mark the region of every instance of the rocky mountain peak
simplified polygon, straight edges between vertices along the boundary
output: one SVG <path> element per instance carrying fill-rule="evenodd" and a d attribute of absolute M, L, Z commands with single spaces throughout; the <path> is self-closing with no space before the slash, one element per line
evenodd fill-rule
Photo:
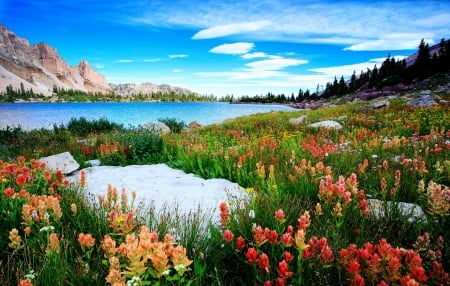
<path fill-rule="evenodd" d="M 10 85 L 14 88 L 18 88 L 22 83 L 26 89 L 33 89 L 33 91 L 45 94 L 50 94 L 54 87 L 66 89 L 74 89 L 89 92 L 99 92 L 106 93 L 111 92 L 111 89 L 103 76 L 91 68 L 87 61 L 81 61 L 79 65 L 71 67 L 58 53 L 55 48 L 43 42 L 31 46 L 27 40 L 19 37 L 2 25 L 0 25 L 0 90 L 5 90 L 6 86 Z"/>

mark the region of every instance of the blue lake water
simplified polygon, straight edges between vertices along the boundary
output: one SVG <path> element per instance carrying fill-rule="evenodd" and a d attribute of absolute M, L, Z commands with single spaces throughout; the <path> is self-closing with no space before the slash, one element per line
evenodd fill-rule
<path fill-rule="evenodd" d="M 110 121 L 122 124 L 126 127 L 131 126 L 138 126 L 150 122 L 156 122 L 160 119 L 169 118 L 175 118 L 183 121 L 187 124 L 193 121 L 197 121 L 203 125 L 218 123 L 224 120 L 246 115 L 281 110 L 289 111 L 294 109 L 289 107 L 278 105 L 246 104 L 210 103 L 162 103 L 135 102 L 131 103 L 8 103 L 0 104 L 0 129 L 4 129 L 8 126 L 13 127 L 19 126 L 23 129 L 42 129 L 40 128 L 52 129 L 54 124 L 66 124 L 72 118 L 77 118 L 84 117 L 90 120 L 95 119 L 106 118 Z"/>

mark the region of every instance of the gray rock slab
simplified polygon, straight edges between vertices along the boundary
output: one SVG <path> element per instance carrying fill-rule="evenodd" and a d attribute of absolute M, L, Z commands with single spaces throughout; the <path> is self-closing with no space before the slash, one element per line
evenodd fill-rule
<path fill-rule="evenodd" d="M 329 120 L 324 120 L 326 121 L 322 121 L 314 123 L 309 125 L 310 128 L 325 128 L 336 129 L 338 130 L 342 128 L 342 125 L 339 123 L 335 121 Z"/>
<path fill-rule="evenodd" d="M 66 152 L 62 153 L 46 157 L 42 157 L 37 161 L 43 162 L 45 163 L 47 168 L 51 170 L 55 171 L 59 169 L 60 171 L 61 169 L 64 174 L 70 174 L 74 172 L 79 169 L 80 166 L 69 152 Z"/>
<path fill-rule="evenodd" d="M 176 205 L 179 211 L 183 213 L 197 212 L 199 205 L 204 210 L 214 210 L 216 219 L 219 216 L 218 207 L 221 202 L 228 201 L 231 197 L 239 199 L 245 199 L 247 192 L 237 184 L 224 179 L 210 179 L 206 180 L 181 170 L 171 168 L 165 164 L 157 164 L 153 165 L 132 165 L 123 167 L 117 166 L 105 166 L 91 167 L 83 169 L 86 175 L 86 188 L 87 195 L 96 199 L 101 195 L 106 196 L 107 190 L 109 184 L 117 189 L 120 195 L 122 188 L 126 189 L 130 201 L 132 191 L 136 191 L 136 204 L 141 203 L 147 207 L 155 207 L 156 210 L 160 210 L 165 206 Z M 80 172 L 76 172 L 69 180 L 74 183 L 78 183 L 80 179 Z"/>

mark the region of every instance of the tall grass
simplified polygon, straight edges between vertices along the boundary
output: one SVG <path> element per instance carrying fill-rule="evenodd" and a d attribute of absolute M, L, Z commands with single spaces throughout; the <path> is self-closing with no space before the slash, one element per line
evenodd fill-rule
<path fill-rule="evenodd" d="M 120 282 L 173 284 L 214 285 L 374 285 L 416 283 L 423 285 L 445 285 L 449 283 L 450 255 L 450 151 L 450 114 L 447 107 L 411 108 L 398 103 L 386 108 L 360 113 L 356 104 L 309 111 L 267 113 L 244 117 L 192 130 L 159 135 L 141 129 L 123 128 L 83 133 L 62 126 L 51 131 L 25 131 L 18 129 L 3 129 L 0 146 L 3 160 L 2 183 L 0 250 L 2 249 L 0 277 L 15 284 L 34 270 L 33 285 L 46 285 L 50 283 L 99 285 L 116 278 Z M 213 210 L 200 209 L 187 215 L 180 214 L 178 205 L 168 205 L 158 213 L 152 208 L 129 203 L 111 190 L 100 202 L 95 198 L 86 198 L 82 186 L 66 186 L 60 176 L 38 168 L 24 186 L 16 180 L 22 171 L 11 173 L 12 169 L 25 165 L 34 170 L 32 161 L 15 160 L 17 155 L 24 154 L 31 158 L 59 151 L 69 151 L 81 162 L 97 158 L 104 164 L 122 165 L 164 162 L 206 178 L 225 178 L 238 183 L 248 191 L 249 200 L 231 198 L 220 205 L 220 218 L 212 217 Z M 164 241 L 166 233 L 170 235 L 171 241 L 186 250 L 185 269 L 168 262 L 165 277 L 154 267 L 158 261 L 144 259 L 143 251 L 132 251 L 136 258 L 131 258 L 122 251 L 112 253 L 105 241 L 129 250 L 132 241 L 155 235 L 155 246 Z M 33 193 L 50 196 L 60 195 L 61 218 L 50 221 L 59 242 L 59 251 L 50 247 L 50 232 L 40 231 L 42 222 L 32 222 L 33 231 L 26 235 L 22 209 Z M 341 130 L 313 129 L 307 125 L 320 120 L 336 120 L 344 126 Z M 289 124 L 289 118 L 307 114 L 307 120 L 298 125 Z M 404 207 L 405 203 L 411 203 L 423 210 L 423 214 L 418 216 Z M 86 235 L 78 242 L 79 233 L 90 234 L 94 242 Z M 64 270 L 52 276 L 57 264 Z M 49 176 L 53 176 L 56 186 L 49 185 Z M 22 187 L 30 195 L 20 196 Z M 75 215 L 71 204 L 78 206 Z"/>

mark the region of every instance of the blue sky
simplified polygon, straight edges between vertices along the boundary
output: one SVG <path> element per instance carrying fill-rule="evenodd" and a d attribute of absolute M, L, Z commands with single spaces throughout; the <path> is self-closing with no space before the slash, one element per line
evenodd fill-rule
<path fill-rule="evenodd" d="M 231 94 L 236 96 L 275 93 L 296 94 L 300 88 L 315 91 L 318 84 L 322 87 L 336 76 L 350 77 L 354 70 L 358 73 L 382 62 L 389 55 L 401 58 L 415 52 L 421 39 L 432 45 L 450 37 L 450 0 L 396 1 L 346 1 L 328 0 L 324 1 L 278 0 L 234 1 L 201 1 L 189 0 L 155 1 L 133 0 L 122 1 L 68 0 L 0 0 L 0 22 L 17 35 L 28 39 L 31 45 L 44 41 L 57 49 L 60 55 L 71 65 L 76 65 L 83 59 L 87 60 L 93 68 L 105 76 L 109 83 L 142 83 L 169 84 L 184 87 L 203 94 L 220 96 Z"/>

